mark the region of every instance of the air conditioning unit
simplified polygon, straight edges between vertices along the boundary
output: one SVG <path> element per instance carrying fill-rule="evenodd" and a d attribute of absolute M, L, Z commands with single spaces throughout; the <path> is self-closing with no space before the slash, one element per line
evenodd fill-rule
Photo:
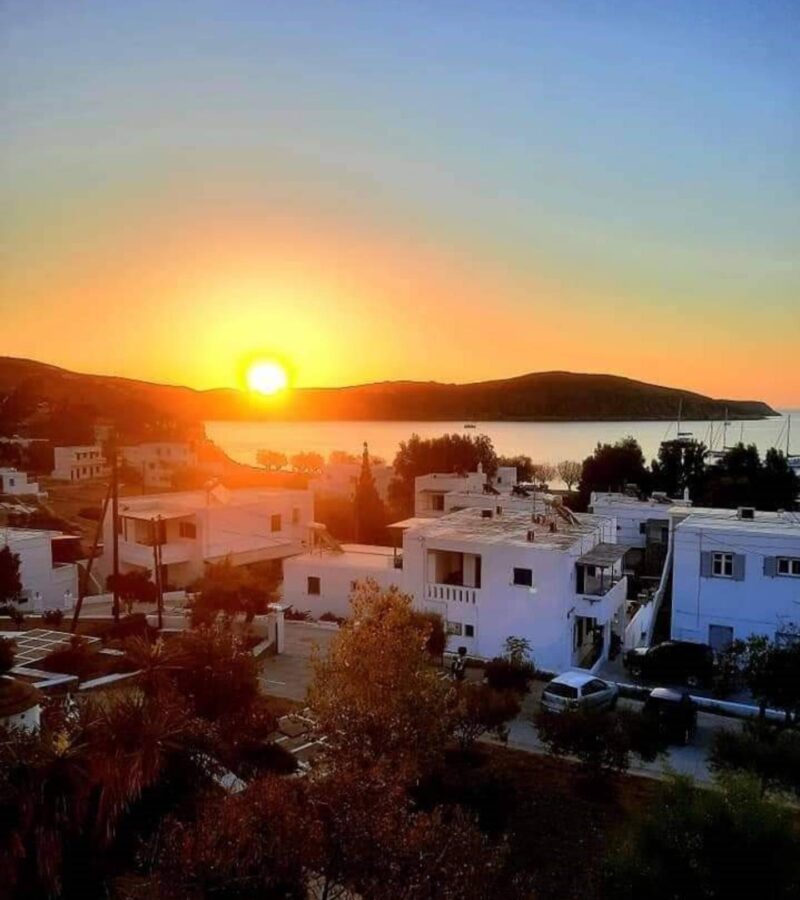
<path fill-rule="evenodd" d="M 738 518 L 744 520 L 751 520 L 755 519 L 755 508 L 751 507 L 738 507 Z"/>

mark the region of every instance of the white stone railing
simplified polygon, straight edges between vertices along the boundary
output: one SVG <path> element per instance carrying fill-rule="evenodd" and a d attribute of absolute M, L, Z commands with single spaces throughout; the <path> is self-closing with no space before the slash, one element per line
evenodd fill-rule
<path fill-rule="evenodd" d="M 474 605 L 479 597 L 479 590 L 472 587 L 445 584 L 431 583 L 426 586 L 426 599 L 431 600 L 449 602 L 456 602 Z"/>

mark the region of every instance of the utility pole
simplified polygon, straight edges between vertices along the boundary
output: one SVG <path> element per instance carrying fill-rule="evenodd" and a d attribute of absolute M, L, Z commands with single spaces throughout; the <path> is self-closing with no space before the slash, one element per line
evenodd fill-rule
<path fill-rule="evenodd" d="M 158 624 L 159 632 L 163 627 L 163 590 L 161 574 L 161 524 L 162 520 L 160 515 L 151 521 L 153 533 L 154 581 L 156 588 L 157 602 Z"/>
<path fill-rule="evenodd" d="M 112 431 L 109 446 L 111 458 L 111 489 L 112 511 L 112 558 L 113 580 L 113 600 L 112 609 L 114 621 L 118 623 L 120 614 L 119 591 L 119 505 L 118 501 L 119 497 L 117 440 L 116 427 Z"/>

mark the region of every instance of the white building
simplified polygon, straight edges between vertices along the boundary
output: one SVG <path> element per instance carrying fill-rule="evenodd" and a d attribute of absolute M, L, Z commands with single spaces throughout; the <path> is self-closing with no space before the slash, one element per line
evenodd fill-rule
<path fill-rule="evenodd" d="M 136 445 L 120 447 L 120 455 L 123 462 L 141 473 L 144 486 L 156 488 L 171 488 L 173 484 L 173 475 L 180 469 L 197 467 L 198 461 L 198 452 L 194 442 L 164 441 L 160 442 L 147 442 Z"/>
<path fill-rule="evenodd" d="M 547 513 L 532 515 L 527 511 L 471 508 L 433 518 L 417 517 L 394 524 L 402 536 L 402 555 L 397 561 L 391 548 L 347 547 L 306 554 L 287 562 L 284 600 L 301 610 L 347 615 L 349 596 L 355 583 L 371 577 L 384 587 L 394 585 L 413 596 L 417 607 L 439 613 L 446 622 L 451 650 L 463 645 L 471 655 L 488 658 L 501 653 L 506 637 L 513 635 L 527 638 L 533 646 L 538 666 L 558 672 L 576 666 L 596 667 L 607 657 L 613 631 L 621 639 L 624 630 L 627 582 L 621 569 L 626 548 L 615 543 L 615 520 L 589 515 L 575 515 L 553 504 Z"/>
<path fill-rule="evenodd" d="M 51 476 L 55 479 L 69 481 L 81 481 L 105 477 L 109 471 L 101 448 L 97 445 L 83 446 L 54 447 L 54 469 Z"/>
<path fill-rule="evenodd" d="M 350 596 L 355 588 L 357 582 L 372 578 L 383 590 L 393 586 L 402 590 L 404 586 L 402 570 L 399 566 L 400 557 L 392 548 L 368 545 L 343 544 L 339 547 L 318 546 L 307 553 L 286 560 L 283 565 L 283 602 L 300 611 L 308 611 L 316 619 L 328 612 L 341 617 L 350 616 Z"/>
<path fill-rule="evenodd" d="M 310 491 L 261 488 L 228 490 L 220 486 L 213 489 L 149 495 L 121 499 L 119 509 L 119 558 L 121 572 L 154 568 L 154 543 L 157 534 L 160 538 L 163 582 L 178 587 L 185 587 L 203 575 L 204 565 L 229 560 L 236 566 L 271 560 L 280 560 L 302 553 L 309 545 L 309 531 L 313 521 L 313 496 Z M 104 549 L 100 568 L 104 575 L 110 574 L 112 562 L 112 521 L 110 509 L 104 522 Z"/>
<path fill-rule="evenodd" d="M 415 477 L 414 515 L 418 517 L 436 517 L 446 514 L 446 495 L 455 492 L 467 494 L 483 494 L 487 481 L 486 475 L 481 471 L 473 473 L 460 474 L 454 473 L 434 473 Z"/>
<path fill-rule="evenodd" d="M 724 648 L 732 639 L 745 639 L 754 633 L 778 640 L 790 624 L 800 624 L 800 513 L 755 511 L 751 509 L 681 509 L 672 510 L 674 554 L 673 559 L 672 638 L 710 644 L 716 650 Z"/>
<path fill-rule="evenodd" d="M 7 546 L 11 552 L 19 556 L 23 607 L 23 612 L 37 612 L 50 609 L 71 609 L 78 592 L 78 568 L 76 564 L 56 562 L 54 558 L 54 545 L 62 536 L 61 532 L 18 528 L 1 528 L 0 533 L 0 547 Z"/>
<path fill-rule="evenodd" d="M 0 493 L 11 495 L 36 495 L 40 494 L 38 482 L 29 482 L 27 474 L 10 467 L 0 468 Z"/>
<path fill-rule="evenodd" d="M 322 496 L 337 497 L 350 500 L 354 498 L 356 486 L 361 472 L 362 462 L 351 462 L 329 463 L 325 465 L 320 475 L 310 480 L 307 486 L 311 491 Z M 385 502 L 388 498 L 388 488 L 393 476 L 393 468 L 385 464 L 371 464 L 371 471 L 375 484 L 376 490 L 381 500 Z"/>

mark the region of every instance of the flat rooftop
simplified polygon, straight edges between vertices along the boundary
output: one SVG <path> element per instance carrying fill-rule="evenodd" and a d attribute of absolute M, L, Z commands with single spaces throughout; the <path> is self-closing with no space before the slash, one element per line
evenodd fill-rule
<path fill-rule="evenodd" d="M 127 517 L 149 519 L 160 515 L 164 517 L 186 515 L 198 510 L 242 506 L 266 502 L 278 496 L 303 496 L 307 494 L 306 490 L 275 487 L 258 487 L 259 488 L 219 489 L 160 493 L 122 498 L 120 502 L 120 514 Z"/>
<path fill-rule="evenodd" d="M 386 570 L 394 567 L 393 561 L 395 554 L 393 548 L 373 545 L 353 544 L 341 544 L 342 552 L 326 549 L 319 551 L 305 553 L 301 555 L 292 557 L 284 562 L 284 565 L 296 563 L 323 563 L 326 567 L 345 568 L 356 566 L 360 569 Z"/>
<path fill-rule="evenodd" d="M 676 528 L 683 530 L 695 530 L 710 529 L 737 532 L 772 534 L 795 537 L 800 541 L 800 512 L 787 511 L 783 512 L 763 511 L 755 511 L 753 519 L 740 519 L 738 509 L 693 508 L 689 511 L 682 509 L 672 508 L 670 514 L 680 514 L 686 517 L 676 524 Z"/>
<path fill-rule="evenodd" d="M 484 510 L 473 508 L 458 511 L 436 519 L 426 520 L 425 524 L 412 527 L 411 535 L 432 539 L 472 542 L 482 544 L 511 544 L 540 549 L 564 550 L 573 546 L 587 536 L 597 537 L 599 525 L 609 521 L 608 517 L 585 514 L 575 514 L 575 521 L 569 521 L 554 512 L 544 523 L 533 522 L 530 512 L 504 509 L 500 515 L 493 514 L 491 518 L 482 516 Z M 534 531 L 535 539 L 531 543 L 527 538 L 529 531 Z M 554 520 L 557 531 L 550 531 L 550 524 Z"/>

